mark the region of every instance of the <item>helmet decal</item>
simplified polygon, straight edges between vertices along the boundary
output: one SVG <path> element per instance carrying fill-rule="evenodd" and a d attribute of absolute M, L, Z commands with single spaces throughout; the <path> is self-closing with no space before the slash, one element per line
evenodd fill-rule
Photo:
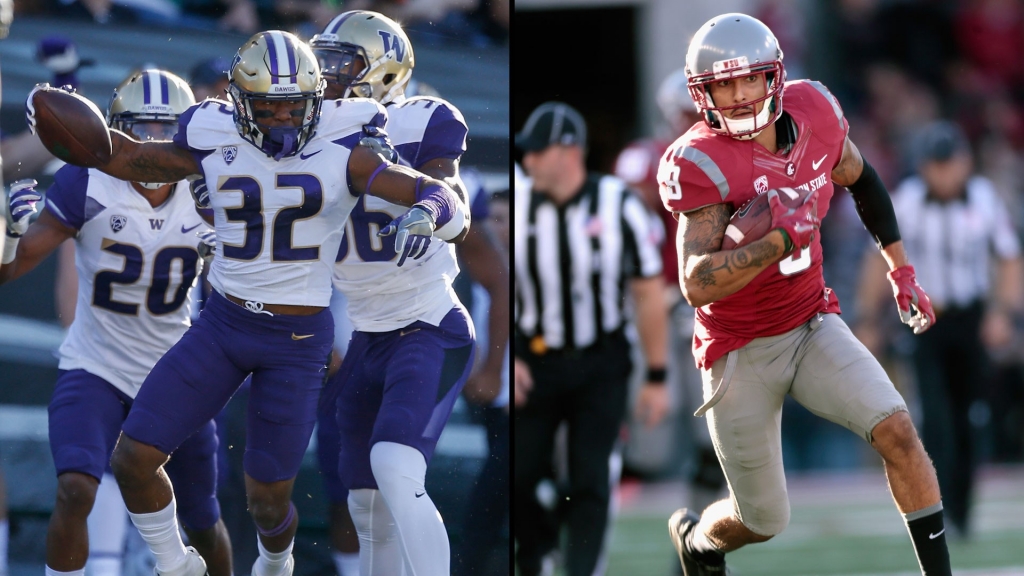
<path fill-rule="evenodd" d="M 344 98 L 357 97 L 371 98 L 383 104 L 403 99 L 415 65 L 414 51 L 406 34 L 398 23 L 376 12 L 355 9 L 334 18 L 321 33 L 314 36 L 309 43 L 320 63 L 325 78 L 334 92 L 331 96 Z"/>

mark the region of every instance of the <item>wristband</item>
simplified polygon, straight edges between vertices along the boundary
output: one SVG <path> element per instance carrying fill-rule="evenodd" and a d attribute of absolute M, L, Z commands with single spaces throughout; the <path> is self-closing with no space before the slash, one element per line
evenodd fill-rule
<path fill-rule="evenodd" d="M 370 188 L 373 181 L 381 171 L 382 171 L 392 164 L 382 163 L 376 168 L 369 178 L 366 185 L 365 190 L 368 194 L 370 192 Z"/>
<path fill-rule="evenodd" d="M 5 265 L 14 261 L 16 257 L 17 247 L 20 240 L 20 236 L 14 237 L 7 235 L 3 250 L 2 257 L 0 260 L 0 264 Z"/>
<path fill-rule="evenodd" d="M 454 194 L 444 187 L 436 184 L 430 184 L 421 188 L 423 178 L 421 176 L 417 181 L 415 195 L 417 202 L 413 205 L 424 208 L 433 218 L 437 229 L 451 221 L 457 210 Z"/>
<path fill-rule="evenodd" d="M 648 368 L 646 380 L 648 383 L 661 384 L 665 382 L 667 374 L 667 369 L 663 368 Z"/>
<path fill-rule="evenodd" d="M 789 233 L 783 228 L 775 228 L 780 231 L 783 237 L 784 241 L 784 254 L 788 254 L 793 251 L 794 247 L 793 241 L 790 237 Z"/>

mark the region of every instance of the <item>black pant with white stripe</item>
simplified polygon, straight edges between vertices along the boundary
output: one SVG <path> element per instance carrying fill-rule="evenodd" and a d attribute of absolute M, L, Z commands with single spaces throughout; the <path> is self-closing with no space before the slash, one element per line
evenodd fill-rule
<path fill-rule="evenodd" d="M 973 448 L 978 434 L 970 419 L 970 411 L 976 400 L 986 399 L 990 375 L 990 360 L 979 336 L 984 306 L 979 302 L 968 307 L 947 310 L 940 315 L 934 327 L 915 338 L 914 360 L 923 412 L 922 441 L 936 467 L 945 515 L 951 524 L 962 533 L 969 529 L 969 510 L 973 489 L 976 461 Z"/>
<path fill-rule="evenodd" d="M 552 512 L 541 506 L 536 497 L 537 486 L 543 479 L 551 476 L 555 434 L 560 422 L 568 423 L 569 492 L 558 506 L 557 515 L 567 526 L 566 572 L 568 576 L 591 576 L 599 556 L 607 523 L 610 493 L 608 461 L 624 417 L 627 404 L 628 379 L 631 368 L 630 345 L 620 330 L 606 337 L 603 343 L 584 350 L 569 352 L 550 352 L 539 357 L 517 349 L 515 353 L 529 364 L 535 384 L 526 406 L 515 410 L 515 500 L 514 533 L 519 545 L 517 560 L 522 576 L 534 576 L 540 572 L 542 556 L 557 545 L 557 524 L 553 524 Z"/>

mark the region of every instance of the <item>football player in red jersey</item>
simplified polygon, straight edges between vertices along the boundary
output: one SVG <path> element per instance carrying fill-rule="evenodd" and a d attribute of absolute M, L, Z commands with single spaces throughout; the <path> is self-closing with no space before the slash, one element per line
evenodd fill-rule
<path fill-rule="evenodd" d="M 658 177 L 662 201 L 680 222 L 677 238 L 681 292 L 697 308 L 693 349 L 704 380 L 705 402 L 696 415 L 706 415 L 732 497 L 712 504 L 700 515 L 684 507 L 671 516 L 668 528 L 686 576 L 724 573 L 724 553 L 779 535 L 790 520 L 782 458 L 780 424 L 784 395 L 789 394 L 815 414 L 853 430 L 881 454 L 893 497 L 906 522 L 923 575 L 951 575 L 936 472 L 917 435 L 904 402 L 877 361 L 839 318 L 839 302 L 824 282 L 818 228 L 837 184 L 850 188 L 860 216 L 886 260 L 901 319 L 920 334 L 935 322 L 930 302 L 916 280 L 903 246 L 887 189 L 848 137 L 848 124 L 837 101 L 820 82 L 785 80 L 782 51 L 768 26 L 744 14 L 724 14 L 706 22 L 694 36 L 685 59 L 690 91 L 703 119 L 672 144 L 662 156 Z M 763 238 L 736 250 L 721 251 L 724 232 L 735 209 L 759 193 L 769 193 L 773 229 Z M 782 187 L 810 189 L 809 202 L 794 210 L 783 206 L 774 189 Z"/>

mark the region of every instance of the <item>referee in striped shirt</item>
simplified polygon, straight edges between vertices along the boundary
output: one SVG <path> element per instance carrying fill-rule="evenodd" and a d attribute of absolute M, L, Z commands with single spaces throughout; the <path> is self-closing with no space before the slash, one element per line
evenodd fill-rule
<path fill-rule="evenodd" d="M 569 490 L 562 516 L 568 528 L 567 576 L 591 576 L 599 557 L 607 523 L 610 492 L 608 461 L 626 412 L 628 383 L 632 367 L 630 346 L 624 330 L 634 311 L 646 361 L 647 376 L 637 404 L 637 416 L 654 426 L 667 412 L 667 394 L 664 386 L 668 313 L 663 298 L 660 223 L 620 179 L 585 170 L 586 125 L 579 113 L 565 103 L 547 102 L 533 111 L 516 140 L 528 178 L 515 192 L 514 226 L 516 294 L 515 359 L 515 536 L 519 545 L 517 560 L 522 576 L 539 575 L 542 557 L 557 543 L 557 531 L 536 497 L 538 483 L 550 474 L 555 433 L 561 421 L 568 423 Z"/>

